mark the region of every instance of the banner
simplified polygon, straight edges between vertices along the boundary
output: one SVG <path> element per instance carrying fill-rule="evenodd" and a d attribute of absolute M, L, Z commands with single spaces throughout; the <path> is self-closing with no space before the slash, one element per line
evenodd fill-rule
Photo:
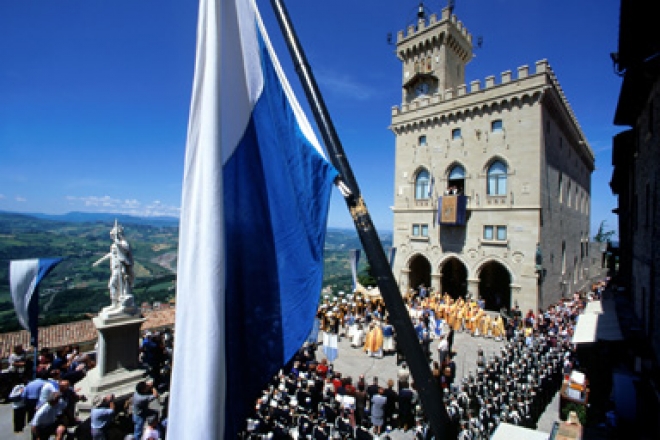
<path fill-rule="evenodd" d="M 464 195 L 447 195 L 439 197 L 438 210 L 438 223 L 441 225 L 465 225 L 466 221 L 466 217 L 467 197 Z"/>

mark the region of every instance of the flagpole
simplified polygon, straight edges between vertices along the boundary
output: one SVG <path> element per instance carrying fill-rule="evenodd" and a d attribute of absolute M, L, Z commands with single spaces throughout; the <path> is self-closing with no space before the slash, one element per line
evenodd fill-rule
<path fill-rule="evenodd" d="M 270 0 L 309 103 L 333 165 L 339 172 L 340 188 L 356 228 L 359 237 L 385 303 L 391 322 L 395 329 L 397 337 L 397 344 L 405 356 L 431 428 L 437 439 L 452 439 L 452 433 L 449 418 L 440 393 L 440 386 L 432 376 L 428 360 L 424 353 L 400 292 L 396 283 L 389 263 L 358 186 L 320 92 L 317 84 L 282 0 Z"/>

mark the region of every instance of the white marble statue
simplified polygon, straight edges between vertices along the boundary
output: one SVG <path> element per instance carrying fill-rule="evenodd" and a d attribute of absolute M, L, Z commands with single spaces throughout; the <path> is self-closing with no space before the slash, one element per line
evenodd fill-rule
<path fill-rule="evenodd" d="M 110 252 L 94 263 L 93 266 L 96 266 L 109 258 L 110 264 L 111 274 L 108 285 L 111 301 L 111 305 L 102 310 L 107 313 L 112 312 L 131 312 L 134 308 L 134 302 L 132 293 L 132 289 L 134 277 L 133 266 L 133 258 L 130 245 L 123 235 L 123 227 L 116 222 L 109 234 L 113 241 L 110 247 Z"/>

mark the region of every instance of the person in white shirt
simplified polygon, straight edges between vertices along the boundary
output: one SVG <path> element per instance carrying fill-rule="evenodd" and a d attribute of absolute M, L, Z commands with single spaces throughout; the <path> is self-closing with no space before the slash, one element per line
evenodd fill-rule
<path fill-rule="evenodd" d="M 444 335 L 444 334 L 440 336 L 440 340 L 438 344 L 439 363 L 442 365 L 448 357 L 449 351 L 448 341 L 446 335 Z"/>
<path fill-rule="evenodd" d="M 60 422 L 60 417 L 67 404 L 60 399 L 60 393 L 56 391 L 50 394 L 47 403 L 40 407 L 35 414 L 31 422 L 31 428 L 34 440 L 48 440 L 51 435 L 55 435 L 56 440 L 62 440 L 66 432 L 66 426 Z"/>

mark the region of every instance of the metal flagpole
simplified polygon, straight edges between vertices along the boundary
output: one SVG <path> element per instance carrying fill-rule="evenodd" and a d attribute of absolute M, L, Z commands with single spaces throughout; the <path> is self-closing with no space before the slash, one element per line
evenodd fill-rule
<path fill-rule="evenodd" d="M 432 376 L 428 360 L 423 351 L 379 238 L 339 139 L 305 55 L 292 25 L 286 8 L 282 0 L 271 0 L 272 5 L 290 52 L 316 122 L 330 156 L 330 160 L 340 174 L 338 185 L 344 197 L 372 271 L 376 279 L 390 317 L 390 321 L 395 328 L 397 343 L 406 358 L 426 415 L 436 439 L 452 439 L 452 433 L 449 418 L 441 396 L 439 385 Z"/>

